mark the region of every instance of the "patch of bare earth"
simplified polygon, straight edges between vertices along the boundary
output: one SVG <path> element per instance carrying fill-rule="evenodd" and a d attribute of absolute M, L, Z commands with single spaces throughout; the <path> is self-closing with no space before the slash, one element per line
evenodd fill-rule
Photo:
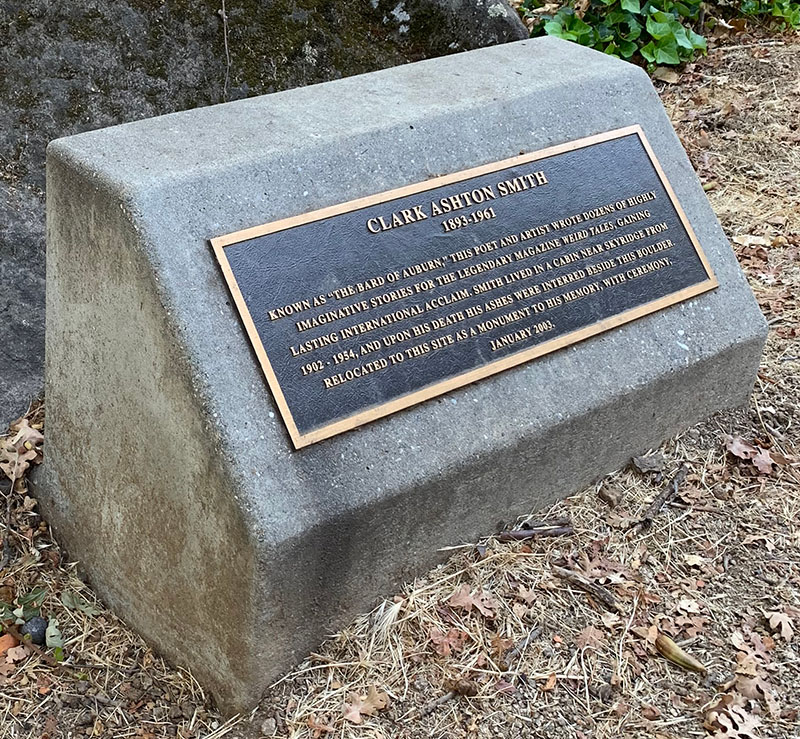
<path fill-rule="evenodd" d="M 580 739 L 614 737 L 752 739 L 800 735 L 800 470 L 798 450 L 800 237 L 800 44 L 789 38 L 782 45 L 723 48 L 685 70 L 679 83 L 663 90 L 663 99 L 744 268 L 772 330 L 750 407 L 718 416 L 693 428 L 591 488 L 513 525 L 515 534 L 453 549 L 448 561 L 354 621 L 270 690 L 254 714 L 227 721 L 215 713 L 191 675 L 167 665 L 98 602 L 63 557 L 36 511 L 35 496 L 21 475 L 11 496 L 7 479 L 0 488 L 11 504 L 0 590 L 7 625 L 39 611 L 59 633 L 39 650 L 4 633 L 0 648 L 0 737 L 454 737 L 536 737 Z M 41 408 L 28 416 L 32 433 L 17 425 L 1 442 L 33 465 L 40 459 L 35 432 L 44 421 Z"/>

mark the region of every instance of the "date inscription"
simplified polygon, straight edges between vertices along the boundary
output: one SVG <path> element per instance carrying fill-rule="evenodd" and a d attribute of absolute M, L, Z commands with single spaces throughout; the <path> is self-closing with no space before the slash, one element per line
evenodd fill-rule
<path fill-rule="evenodd" d="M 630 127 L 257 227 L 211 240 L 217 258 L 295 447 L 303 447 L 712 289 L 717 282 L 682 210 L 640 127 Z"/>

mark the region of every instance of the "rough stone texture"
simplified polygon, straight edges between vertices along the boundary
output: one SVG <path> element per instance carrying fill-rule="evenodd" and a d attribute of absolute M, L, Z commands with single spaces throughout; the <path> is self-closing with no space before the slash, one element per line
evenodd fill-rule
<path fill-rule="evenodd" d="M 308 3 L 300 0 L 227 0 L 228 68 L 220 0 L 70 0 L 3 0 L 0 8 L 0 304 L 0 426 L 25 410 L 32 396 L 41 390 L 44 348 L 44 160 L 46 144 L 54 138 L 165 113 L 325 81 L 424 58 L 525 37 L 524 25 L 503 0 L 433 0 L 353 2 L 346 0 Z"/>
<path fill-rule="evenodd" d="M 352 613 L 369 606 L 376 594 L 436 561 L 436 548 L 490 533 L 493 524 L 573 491 L 714 410 L 746 401 L 766 334 L 765 322 L 649 80 L 638 67 L 550 37 L 456 55 L 315 86 L 135 123 L 56 141 L 48 148 L 47 454 L 37 493 L 71 555 L 80 559 L 102 597 L 169 657 L 192 668 L 227 710 L 251 706 L 265 685 Z M 642 124 L 719 278 L 720 289 L 301 451 L 293 451 L 206 240 L 213 236 L 633 123 Z"/>

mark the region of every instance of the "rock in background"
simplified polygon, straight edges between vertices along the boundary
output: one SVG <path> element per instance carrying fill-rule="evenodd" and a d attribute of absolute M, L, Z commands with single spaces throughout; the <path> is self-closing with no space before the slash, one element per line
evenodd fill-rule
<path fill-rule="evenodd" d="M 4 0 L 0 8 L 0 426 L 20 414 L 42 387 L 44 340 L 44 156 L 47 143 L 54 138 L 152 116 L 320 82 L 452 52 L 526 38 L 526 28 L 504 0 L 426 0 L 353 2 L 349 0 L 229 0 L 220 2 L 177 0 L 76 0 Z"/>

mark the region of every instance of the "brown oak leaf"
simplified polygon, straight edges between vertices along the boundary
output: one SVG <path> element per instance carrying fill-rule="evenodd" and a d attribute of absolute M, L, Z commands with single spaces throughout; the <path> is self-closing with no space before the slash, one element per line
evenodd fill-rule
<path fill-rule="evenodd" d="M 769 475 L 772 471 L 773 460 L 769 451 L 759 447 L 758 453 L 751 460 L 760 473 Z"/>
<path fill-rule="evenodd" d="M 24 645 L 21 645 L 9 648 L 6 653 L 6 663 L 13 663 L 20 662 L 26 659 L 30 653 L 30 650 Z"/>
<path fill-rule="evenodd" d="M 43 435 L 38 430 L 31 427 L 27 419 L 23 418 L 11 424 L 11 432 L 15 435 L 10 439 L 0 440 L 0 468 L 11 481 L 21 478 L 29 467 L 31 462 L 37 463 L 41 462 L 41 445 L 44 439 Z"/>
<path fill-rule="evenodd" d="M 605 643 L 605 636 L 601 630 L 590 624 L 579 633 L 575 640 L 576 645 L 582 649 L 590 649 L 596 651 Z"/>
<path fill-rule="evenodd" d="M 450 656 L 454 651 L 458 651 L 462 649 L 468 636 L 464 631 L 454 628 L 449 629 L 446 634 L 437 628 L 433 628 L 430 632 L 429 636 L 433 645 L 435 652 L 442 656 Z"/>
<path fill-rule="evenodd" d="M 372 716 L 378 711 L 386 708 L 388 704 L 388 697 L 385 693 L 378 691 L 376 687 L 373 685 L 369 687 L 367 696 L 363 697 L 356 693 L 350 693 L 348 697 L 349 702 L 344 704 L 343 709 L 343 717 L 347 720 L 355 724 L 360 724 L 364 715 Z"/>
<path fill-rule="evenodd" d="M 463 583 L 451 596 L 446 603 L 452 607 L 464 609 L 469 614 L 474 606 L 481 614 L 490 619 L 494 618 L 498 605 L 491 593 L 482 589 L 472 593 L 468 584 Z"/>
<path fill-rule="evenodd" d="M 712 739 L 760 739 L 756 731 L 762 723 L 759 718 L 750 714 L 742 706 L 737 705 L 735 697 L 730 695 L 724 695 L 719 702 L 706 712 L 704 725 L 709 731 L 713 731 Z"/>
<path fill-rule="evenodd" d="M 727 435 L 725 438 L 725 445 L 727 450 L 736 457 L 746 460 L 750 460 L 758 453 L 759 449 L 738 436 L 733 436 Z"/>
<path fill-rule="evenodd" d="M 776 632 L 780 632 L 781 637 L 787 641 L 791 641 L 794 631 L 794 625 L 792 620 L 787 613 L 776 611 L 774 612 L 769 612 L 765 614 L 768 620 L 771 629 Z"/>
<path fill-rule="evenodd" d="M 318 722 L 316 716 L 313 714 L 307 718 L 307 725 L 311 731 L 312 739 L 320 739 L 323 733 L 331 733 L 336 729 L 331 725 Z M 360 713 L 359 715 L 359 723 L 360 721 Z"/>

